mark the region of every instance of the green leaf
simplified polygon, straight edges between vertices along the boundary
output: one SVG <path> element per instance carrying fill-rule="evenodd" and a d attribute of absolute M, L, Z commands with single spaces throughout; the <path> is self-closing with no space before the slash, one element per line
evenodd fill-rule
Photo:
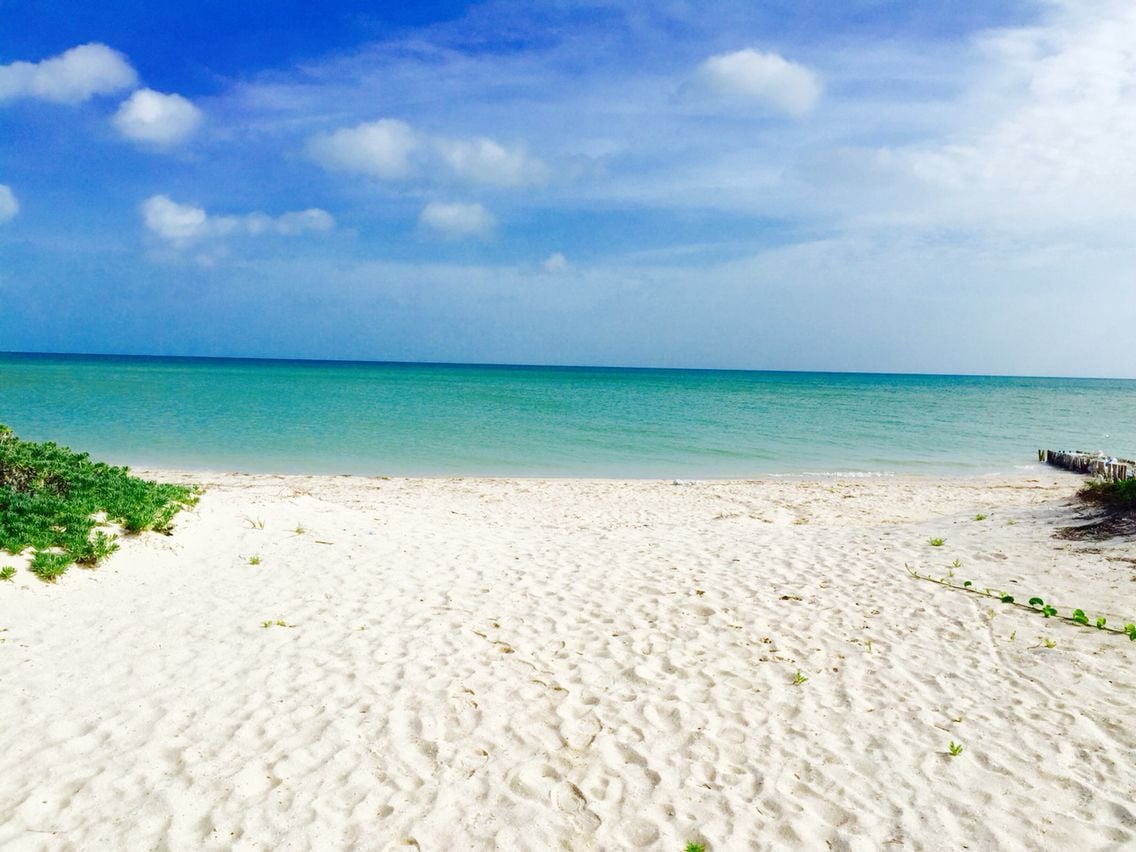
<path fill-rule="evenodd" d="M 1016 601 L 1012 596 L 1007 594 L 1003 594 L 1000 599 L 1002 603 L 1012 604 Z"/>
<path fill-rule="evenodd" d="M 1075 609 L 1072 614 L 1072 620 L 1080 624 L 1088 625 L 1089 621 L 1087 616 L 1082 609 Z"/>
<path fill-rule="evenodd" d="M 1096 620 L 1096 625 L 1097 629 L 1104 629 L 1105 625 L 1106 625 L 1107 621 L 1105 617 L 1098 617 Z"/>
<path fill-rule="evenodd" d="M 1044 606 L 1044 600 L 1038 597 L 1033 597 L 1029 599 L 1029 606 Z"/>

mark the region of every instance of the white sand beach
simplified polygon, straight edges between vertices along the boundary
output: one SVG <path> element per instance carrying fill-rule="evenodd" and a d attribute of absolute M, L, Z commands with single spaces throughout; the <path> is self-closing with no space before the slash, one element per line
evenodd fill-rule
<path fill-rule="evenodd" d="M 147 473 L 148 477 L 196 482 L 208 489 L 197 507 L 179 516 L 174 535 L 130 537 L 98 570 L 73 569 L 53 586 L 24 571 L 0 589 L 0 847 L 6 850 L 384 850 L 681 850 L 690 841 L 712 850 L 1095 850 L 1136 848 L 1136 643 L 909 577 L 904 564 L 954 579 L 1107 617 L 1110 625 L 1136 619 L 1136 542 L 1065 542 L 1051 534 L 1072 516 L 1077 476 L 1045 471 L 1014 478 L 901 478 L 697 482 L 489 479 L 427 479 Z"/>

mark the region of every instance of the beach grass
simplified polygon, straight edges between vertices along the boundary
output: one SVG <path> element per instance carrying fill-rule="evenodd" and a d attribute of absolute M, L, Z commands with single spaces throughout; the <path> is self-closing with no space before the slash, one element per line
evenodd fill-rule
<path fill-rule="evenodd" d="M 1083 501 L 1100 505 L 1114 509 L 1136 509 L 1136 479 L 1111 480 L 1096 479 L 1086 483 L 1080 491 L 1078 495 Z"/>
<path fill-rule="evenodd" d="M 186 486 L 156 483 L 131 476 L 128 469 L 90 460 L 89 456 L 51 442 L 37 443 L 21 440 L 7 427 L 0 423 L 0 549 L 16 555 L 33 548 L 30 570 L 45 581 L 55 581 L 73 563 L 91 567 L 118 549 L 117 536 L 95 528 L 100 525 L 116 524 L 129 534 L 150 530 L 168 534 L 177 511 L 196 502 L 198 491 Z"/>

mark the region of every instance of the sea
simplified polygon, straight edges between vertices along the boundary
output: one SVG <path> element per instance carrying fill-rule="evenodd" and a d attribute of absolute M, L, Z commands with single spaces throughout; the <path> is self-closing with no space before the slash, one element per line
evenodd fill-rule
<path fill-rule="evenodd" d="M 393 363 L 23 354 L 0 354 L 0 420 L 24 439 L 55 441 L 117 465 L 188 470 L 407 476 L 522 476 L 693 479 L 771 476 L 855 476 L 1012 474 L 1037 468 L 1037 449 L 1080 449 L 1136 458 L 1136 380 L 1105 379 Z"/>

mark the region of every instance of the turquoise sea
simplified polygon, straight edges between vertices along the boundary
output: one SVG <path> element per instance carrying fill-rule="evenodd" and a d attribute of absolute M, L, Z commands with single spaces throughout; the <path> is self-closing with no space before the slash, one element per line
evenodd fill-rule
<path fill-rule="evenodd" d="M 767 474 L 890 473 L 1008 473 L 1035 465 L 1038 447 L 1098 450 L 1136 457 L 1136 381 L 1123 380 L 414 364 L 0 354 L 0 420 L 26 439 L 58 441 L 119 464 L 213 470 L 411 475 L 512 475 L 674 477 L 744 477 Z"/>

